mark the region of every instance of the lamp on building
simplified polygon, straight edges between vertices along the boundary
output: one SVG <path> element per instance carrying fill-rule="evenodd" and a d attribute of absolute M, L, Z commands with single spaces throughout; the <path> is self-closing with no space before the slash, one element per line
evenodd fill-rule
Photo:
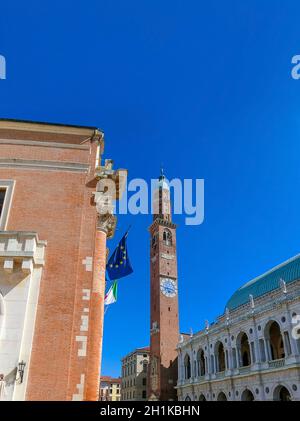
<path fill-rule="evenodd" d="M 23 381 L 24 372 L 26 364 L 23 360 L 22 361 L 18 363 L 18 367 L 19 379 L 19 383 L 20 385 Z"/>

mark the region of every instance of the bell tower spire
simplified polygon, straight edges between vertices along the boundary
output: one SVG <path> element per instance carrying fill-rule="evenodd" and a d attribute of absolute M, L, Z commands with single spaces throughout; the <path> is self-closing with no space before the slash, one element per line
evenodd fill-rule
<path fill-rule="evenodd" d="M 164 177 L 164 172 L 163 167 L 161 164 L 160 177 Z"/>
<path fill-rule="evenodd" d="M 156 188 L 153 195 L 153 220 L 160 219 L 166 220 L 171 222 L 171 211 L 170 190 L 169 185 L 162 168 L 161 169 L 161 173 L 158 179 Z"/>
<path fill-rule="evenodd" d="M 170 192 L 169 185 L 162 168 L 153 197 L 153 222 L 149 228 L 150 234 L 150 267 L 151 289 L 151 309 L 150 332 L 150 357 L 148 391 L 148 399 L 153 400 L 176 400 L 177 396 L 175 387 L 177 382 L 177 355 L 176 348 L 179 336 L 178 311 L 178 295 L 176 239 L 176 225 L 172 222 Z"/>

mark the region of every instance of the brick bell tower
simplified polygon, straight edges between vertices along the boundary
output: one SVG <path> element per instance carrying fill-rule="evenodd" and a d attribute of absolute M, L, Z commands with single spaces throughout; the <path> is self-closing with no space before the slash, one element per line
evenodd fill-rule
<path fill-rule="evenodd" d="M 177 268 L 176 237 L 176 225 L 172 222 L 171 213 L 170 190 L 162 170 L 154 193 L 153 200 L 153 222 L 149 228 L 150 234 L 150 250 L 151 304 L 150 347 L 150 353 L 148 391 L 148 399 L 164 401 L 177 399 L 176 386 L 178 375 L 176 346 L 178 342 L 179 334 L 178 311 L 178 291 Z"/>

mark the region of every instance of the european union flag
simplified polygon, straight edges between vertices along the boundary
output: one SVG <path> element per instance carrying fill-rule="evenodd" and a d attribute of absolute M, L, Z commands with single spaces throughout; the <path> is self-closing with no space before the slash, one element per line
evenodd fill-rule
<path fill-rule="evenodd" d="M 132 273 L 133 271 L 129 258 L 127 250 L 127 242 L 128 230 L 120 241 L 118 245 L 108 261 L 106 268 L 110 279 L 113 280 L 119 279 L 128 275 Z"/>

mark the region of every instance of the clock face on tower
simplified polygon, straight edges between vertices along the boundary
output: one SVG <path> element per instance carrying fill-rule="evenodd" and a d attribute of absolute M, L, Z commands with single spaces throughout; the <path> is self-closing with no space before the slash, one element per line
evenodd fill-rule
<path fill-rule="evenodd" d="M 177 285 L 175 280 L 168 278 L 162 278 L 160 283 L 160 287 L 161 291 L 166 297 L 170 297 L 171 298 L 176 296 L 177 294 Z"/>

